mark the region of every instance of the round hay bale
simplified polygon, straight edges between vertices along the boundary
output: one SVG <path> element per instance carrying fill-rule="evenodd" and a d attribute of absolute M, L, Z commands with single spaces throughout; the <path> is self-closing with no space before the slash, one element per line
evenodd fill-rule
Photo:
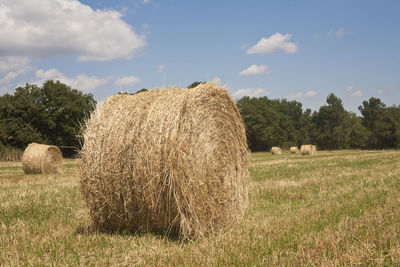
<path fill-rule="evenodd" d="M 290 153 L 293 154 L 297 154 L 298 152 L 298 147 L 296 146 L 292 146 L 294 147 L 290 147 Z"/>
<path fill-rule="evenodd" d="M 30 143 L 27 147 L 24 152 L 21 159 L 22 163 L 22 167 L 25 174 L 51 173 L 60 173 L 62 166 L 62 155 L 58 147 L 54 146 L 34 143 Z"/>
<path fill-rule="evenodd" d="M 312 145 L 311 150 L 312 150 L 311 154 L 312 152 L 312 155 L 316 155 L 317 153 L 317 149 L 316 145 Z"/>
<path fill-rule="evenodd" d="M 233 226 L 241 219 L 247 206 L 249 177 L 248 170 L 248 150 L 244 125 L 235 103 L 225 89 L 211 83 L 204 83 L 193 89 L 157 89 L 132 95 L 122 94 L 112 96 L 92 114 L 86 125 L 86 129 L 83 134 L 84 142 L 80 155 L 81 187 L 93 225 L 99 229 L 111 231 L 127 230 L 131 232 L 148 231 L 177 235 L 183 239 L 195 239 Z"/>
<path fill-rule="evenodd" d="M 302 155 L 311 155 L 311 145 L 301 145 L 301 146 L 300 150 Z"/>
<path fill-rule="evenodd" d="M 300 151 L 301 149 L 301 154 L 304 155 L 315 155 L 316 153 L 316 146 L 314 145 L 310 145 L 310 144 L 308 145 L 302 145 Z"/>
<path fill-rule="evenodd" d="M 282 154 L 282 151 L 280 147 L 272 147 L 271 149 L 271 153 L 274 155 L 278 155 Z"/>

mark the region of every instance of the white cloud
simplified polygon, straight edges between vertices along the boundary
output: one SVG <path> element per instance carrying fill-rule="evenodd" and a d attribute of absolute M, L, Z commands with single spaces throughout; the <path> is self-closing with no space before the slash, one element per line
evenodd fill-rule
<path fill-rule="evenodd" d="M 363 96 L 363 94 L 361 90 L 358 90 L 356 91 L 352 94 L 350 95 L 355 97 L 359 97 Z"/>
<path fill-rule="evenodd" d="M 164 65 L 160 65 L 158 66 L 156 71 L 159 72 L 164 72 L 166 70 L 166 66 Z"/>
<path fill-rule="evenodd" d="M 143 4 L 148 4 L 150 1 L 151 0 L 143 0 Z"/>
<path fill-rule="evenodd" d="M 8 84 L 17 77 L 18 77 L 19 74 L 16 72 L 11 72 L 7 73 L 4 77 L 0 79 L 0 84 Z"/>
<path fill-rule="evenodd" d="M 83 74 L 79 74 L 81 75 L 78 75 L 74 78 L 70 79 L 69 85 L 73 88 L 75 88 L 79 89 L 83 91 L 89 92 L 93 91 L 102 86 L 103 86 L 109 82 L 109 78 L 99 78 L 96 76 L 88 76 Z"/>
<path fill-rule="evenodd" d="M 115 85 L 119 87 L 131 86 L 140 82 L 142 81 L 137 77 L 133 76 L 127 76 L 117 79 L 114 83 Z"/>
<path fill-rule="evenodd" d="M 25 57 L 15 57 L 9 56 L 11 57 L 0 57 L 0 73 L 4 73 L 18 69 L 25 68 L 27 68 L 30 62 L 29 58 Z"/>
<path fill-rule="evenodd" d="M 250 88 L 240 89 L 232 93 L 232 97 L 236 99 L 244 96 L 255 97 L 265 96 L 268 95 L 268 91 L 260 87 L 255 87 L 257 88 Z"/>
<path fill-rule="evenodd" d="M 29 65 L 30 61 L 29 58 L 23 57 L 0 57 L 0 77 L 4 74 L 3 78 L 0 78 L 0 84 L 7 84 L 11 83 L 14 79 L 21 75 L 26 73 L 32 69 Z"/>
<path fill-rule="evenodd" d="M 130 25 L 121 19 L 122 13 L 111 9 L 101 10 L 95 10 L 90 7 L 75 0 L 3 0 L 0 6 L 0 55 L 17 56 L 33 56 L 44 57 L 58 55 L 77 55 L 80 61 L 104 61 L 119 58 L 131 58 L 138 50 L 146 45 L 145 38 L 136 34 Z"/>
<path fill-rule="evenodd" d="M 256 75 L 263 74 L 267 74 L 269 73 L 268 68 L 268 66 L 264 65 L 258 65 L 254 64 L 248 67 L 248 68 L 244 70 L 239 73 L 240 76 Z"/>
<path fill-rule="evenodd" d="M 383 95 L 385 92 L 385 90 L 381 89 L 382 90 L 378 90 L 377 92 L 379 95 Z"/>
<path fill-rule="evenodd" d="M 251 47 L 247 50 L 247 54 L 261 54 L 272 53 L 278 50 L 281 50 L 286 53 L 295 53 L 298 51 L 298 47 L 297 43 L 291 42 L 288 41 L 291 39 L 292 34 L 287 34 L 275 33 L 267 38 L 263 37 L 255 45 Z"/>
<path fill-rule="evenodd" d="M 47 71 L 40 69 L 36 71 L 36 77 L 41 79 L 42 80 L 59 79 L 65 79 L 65 76 L 60 72 L 56 69 L 51 69 Z"/>
<path fill-rule="evenodd" d="M 81 90 L 85 92 L 92 92 L 98 88 L 104 86 L 110 81 L 111 77 L 105 78 L 99 78 L 95 76 L 89 76 L 82 74 L 75 76 L 77 77 L 71 78 L 67 77 L 62 73 L 56 69 L 51 69 L 46 71 L 41 69 L 36 71 L 36 77 L 40 79 L 39 81 L 35 82 L 35 84 L 41 85 L 47 80 L 57 80 L 66 84 L 76 89 Z"/>
<path fill-rule="evenodd" d="M 223 83 L 221 78 L 219 77 L 215 77 L 213 78 L 209 81 L 215 84 L 220 85 L 222 86 L 222 82 Z M 225 88 L 225 85 L 224 86 Z"/>
<path fill-rule="evenodd" d="M 35 75 L 39 80 L 33 83 L 41 86 L 46 80 L 57 80 L 66 84 L 76 89 L 86 92 L 92 92 L 99 88 L 103 88 L 112 84 L 116 86 L 121 87 L 131 86 L 140 82 L 141 82 L 140 78 L 132 75 L 131 76 L 119 77 L 118 78 L 111 76 L 104 78 L 99 77 L 95 76 L 89 76 L 82 74 L 78 75 L 74 77 L 68 77 L 58 70 L 53 68 L 53 69 L 46 70 L 40 69 L 36 71 Z"/>
<path fill-rule="evenodd" d="M 335 36 L 338 37 L 344 37 L 345 34 L 344 29 L 342 26 L 338 31 L 335 32 Z"/>
<path fill-rule="evenodd" d="M 346 89 L 346 91 L 350 91 L 355 87 L 352 86 L 348 86 Z"/>
<path fill-rule="evenodd" d="M 310 90 L 311 91 L 308 91 L 304 93 L 305 92 L 300 92 L 287 96 L 288 99 L 296 99 L 309 98 L 314 96 L 318 94 L 318 92 Z"/>

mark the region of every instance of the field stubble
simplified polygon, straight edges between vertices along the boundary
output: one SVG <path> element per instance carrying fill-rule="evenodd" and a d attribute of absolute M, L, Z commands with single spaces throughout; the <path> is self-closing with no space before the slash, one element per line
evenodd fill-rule
<path fill-rule="evenodd" d="M 273 156 L 269 152 L 252 154 L 250 170 L 251 178 L 249 207 L 240 226 L 226 233 L 192 242 L 182 242 L 152 233 L 146 234 L 121 233 L 117 234 L 102 233 L 91 230 L 88 215 L 80 192 L 77 162 L 73 160 L 64 160 L 63 173 L 58 175 L 24 175 L 19 162 L 0 162 L 0 265 L 149 265 L 348 265 L 400 265 L 400 151 L 329 151 L 313 156 L 291 155 L 287 153 Z"/>

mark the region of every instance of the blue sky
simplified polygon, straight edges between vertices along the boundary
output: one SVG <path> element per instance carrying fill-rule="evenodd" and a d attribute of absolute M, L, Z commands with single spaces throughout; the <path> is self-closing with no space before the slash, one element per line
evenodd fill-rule
<path fill-rule="evenodd" d="M 236 99 L 244 95 L 294 99 L 315 110 L 324 104 L 328 94 L 333 93 L 342 99 L 346 109 L 356 112 L 359 105 L 372 96 L 378 97 L 388 105 L 400 105 L 400 1 L 283 1 L 198 1 L 138 0 L 112 1 L 88 0 L 84 1 L 62 0 L 1 0 L 0 8 L 0 93 L 11 92 L 19 85 L 30 83 L 39 84 L 48 79 L 57 79 L 85 92 L 93 93 L 97 101 L 103 101 L 109 96 L 119 91 L 136 91 L 142 88 L 168 87 L 172 86 L 185 87 L 191 82 L 218 79 Z"/>

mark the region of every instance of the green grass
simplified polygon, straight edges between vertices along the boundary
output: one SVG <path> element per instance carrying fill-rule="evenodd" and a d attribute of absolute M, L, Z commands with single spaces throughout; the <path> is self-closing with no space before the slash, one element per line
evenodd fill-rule
<path fill-rule="evenodd" d="M 253 266 L 272 265 L 355 265 L 400 266 L 400 151 L 326 151 L 314 156 L 291 155 L 287 153 L 273 156 L 269 153 L 252 153 L 250 168 L 251 180 L 249 194 L 249 206 L 240 226 L 215 236 L 192 242 L 184 243 L 155 234 L 109 234 L 92 231 L 86 209 L 79 188 L 78 163 L 73 160 L 64 160 L 63 173 L 59 175 L 24 175 L 19 162 L 0 162 L 0 266 L 35 265 L 84 265 L 105 266 L 160 265 L 181 266 L 196 265 L 248 265 Z"/>

